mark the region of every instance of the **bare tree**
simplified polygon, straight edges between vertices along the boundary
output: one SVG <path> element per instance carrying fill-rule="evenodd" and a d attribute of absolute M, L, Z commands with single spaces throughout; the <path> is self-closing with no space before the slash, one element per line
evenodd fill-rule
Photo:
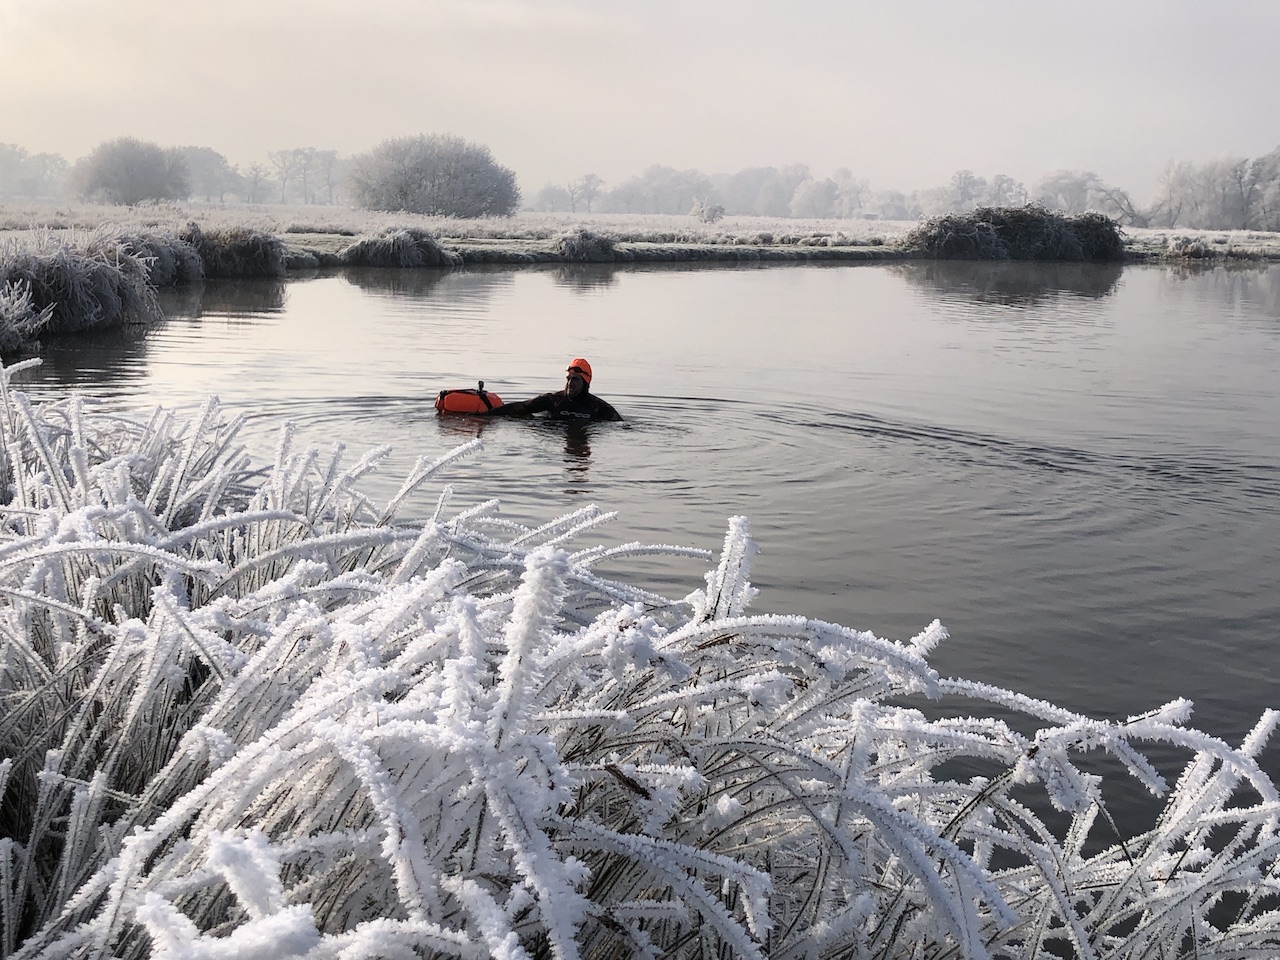
<path fill-rule="evenodd" d="M 581 191 L 579 181 L 570 181 L 565 184 L 563 188 L 570 204 L 570 212 L 576 213 L 577 202 L 581 199 Z"/>
<path fill-rule="evenodd" d="M 253 204 L 260 202 L 265 191 L 266 185 L 270 178 L 270 171 L 260 163 L 255 162 L 250 165 L 241 176 L 244 189 L 244 198 L 246 202 Z"/>
<path fill-rule="evenodd" d="M 281 191 L 279 200 L 282 204 L 287 202 L 289 186 L 297 172 L 298 158 L 296 150 L 290 149 L 268 152 L 268 158 L 276 172 Z"/>
<path fill-rule="evenodd" d="M 593 172 L 584 174 L 577 182 L 579 195 L 586 204 L 587 212 L 591 213 L 593 203 L 599 195 L 605 181 Z"/>
<path fill-rule="evenodd" d="M 317 150 L 313 147 L 303 147 L 293 149 L 296 161 L 296 173 L 302 193 L 302 200 L 304 204 L 311 204 L 315 200 L 310 187 L 311 178 L 316 172 L 316 160 Z"/>
<path fill-rule="evenodd" d="M 336 191 L 340 183 L 341 173 L 341 162 L 336 150 L 318 150 L 314 158 L 317 171 L 326 191 L 328 205 L 335 204 Z"/>

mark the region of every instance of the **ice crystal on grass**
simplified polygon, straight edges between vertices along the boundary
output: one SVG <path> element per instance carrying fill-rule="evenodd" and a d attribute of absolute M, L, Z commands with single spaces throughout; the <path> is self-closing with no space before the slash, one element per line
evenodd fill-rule
<path fill-rule="evenodd" d="M 161 411 L 145 423 L 90 412 L 79 398 L 37 406 L 9 387 L 10 366 L 0 377 L 0 956 L 24 957 L 674 957 L 1251 957 L 1276 955 L 1279 797 L 1256 760 L 1278 719 L 1270 712 L 1238 750 L 1185 726 L 1187 703 L 1107 724 L 991 686 L 938 677 L 925 658 L 946 633 L 936 621 L 905 643 L 805 617 L 752 614 L 750 525 L 735 517 L 705 587 L 678 603 L 597 574 L 597 563 L 666 548 L 569 546 L 610 516 L 592 507 L 533 528 L 499 518 L 493 501 L 451 515 L 447 487 L 430 521 L 411 526 L 398 519 L 404 504 L 464 449 L 420 461 L 389 504 L 372 503 L 357 487 L 382 450 L 344 467 L 341 454 L 297 449 L 285 428 L 270 469 L 257 471 L 236 443 L 237 425 L 212 401 L 185 426 Z M 1078 766 L 1083 751 L 1107 750 L 1156 793 L 1166 785 L 1138 749 L 1149 742 L 1184 748 L 1192 757 L 1151 830 L 1098 848 L 1111 829 L 1096 777 Z M 943 718 L 930 705 L 940 693 L 1035 718 L 1033 735 L 994 718 Z M 1054 805 L 1066 812 L 1061 830 L 1042 815 Z"/>
<path fill-rule="evenodd" d="M 54 308 L 51 303 L 39 309 L 34 305 L 30 283 L 23 279 L 6 281 L 0 288 L 0 353 L 12 352 L 35 341 L 39 333 L 50 321 Z"/>

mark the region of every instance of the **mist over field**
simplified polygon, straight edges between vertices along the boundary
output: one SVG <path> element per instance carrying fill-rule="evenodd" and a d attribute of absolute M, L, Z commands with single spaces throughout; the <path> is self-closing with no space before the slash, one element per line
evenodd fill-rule
<path fill-rule="evenodd" d="M 1069 210 L 1075 196 L 1158 225 L 1254 227 L 1197 208 L 1223 205 L 1235 170 L 1273 152 L 1280 137 L 1265 119 L 1280 114 L 1280 71 L 1267 46 L 1280 31 L 1280 9 L 1258 1 L 1205 7 L 1186 2 L 1087 3 L 1056 10 L 1007 2 L 874 6 L 817 1 L 785 13 L 766 3 L 648 4 L 641 9 L 603 8 L 583 2 L 377 3 L 354 15 L 341 5 L 180 7 L 151 2 L 108 8 L 81 0 L 41 5 L 0 2 L 0 141 L 27 152 L 25 172 L 0 156 L 0 193 L 67 190 L 66 169 L 104 142 L 123 136 L 215 154 L 191 165 L 190 196 L 344 203 L 342 164 L 388 138 L 426 133 L 452 134 L 484 145 L 516 176 L 526 208 L 686 214 L 693 196 L 721 203 L 731 215 L 914 217 L 975 204 L 1045 198 Z M 218 181 L 218 156 L 236 176 L 228 189 Z"/>

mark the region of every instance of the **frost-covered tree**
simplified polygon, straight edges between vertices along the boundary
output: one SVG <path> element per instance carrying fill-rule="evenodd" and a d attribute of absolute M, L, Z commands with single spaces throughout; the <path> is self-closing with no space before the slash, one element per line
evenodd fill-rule
<path fill-rule="evenodd" d="M 704 223 L 715 223 L 723 218 L 725 211 L 723 205 L 699 198 L 694 202 L 689 214 Z"/>
<path fill-rule="evenodd" d="M 508 216 L 520 206 L 520 195 L 514 172 L 495 161 L 488 147 L 452 135 L 432 134 L 386 139 L 369 152 L 352 158 L 348 178 L 352 198 L 357 205 L 367 209 L 460 217 Z"/>
<path fill-rule="evenodd" d="M 287 202 L 290 184 L 295 180 L 298 172 L 298 166 L 302 159 L 297 149 L 284 149 L 268 153 L 268 158 L 275 171 L 280 187 L 280 200 L 282 204 Z"/>
<path fill-rule="evenodd" d="M 852 218 L 862 216 L 864 207 L 869 195 L 869 184 L 867 180 L 858 178 L 847 168 L 839 168 L 833 176 L 839 191 L 835 207 L 835 216 L 841 218 Z"/>
<path fill-rule="evenodd" d="M 1151 215 L 1139 209 L 1125 190 L 1104 182 L 1094 171 L 1059 170 L 1047 174 L 1033 188 L 1031 198 L 1033 202 L 1050 210 L 1071 214 L 1080 214 L 1091 211 L 1102 213 L 1124 224 L 1147 226 Z"/>
<path fill-rule="evenodd" d="M 265 195 L 267 185 L 271 178 L 270 172 L 263 164 L 255 162 L 249 165 L 241 175 L 244 202 L 255 203 L 261 202 Z"/>
<path fill-rule="evenodd" d="M 586 173 L 576 181 L 578 194 L 586 205 L 587 212 L 590 213 L 594 202 L 600 194 L 604 180 L 594 173 Z"/>
<path fill-rule="evenodd" d="M 78 194 L 85 199 L 131 205 L 147 200 L 175 200 L 188 198 L 190 191 L 190 177 L 186 161 L 180 149 L 162 148 L 156 144 L 129 137 L 122 137 L 99 145 L 86 157 L 76 163 L 73 174 Z"/>
<path fill-rule="evenodd" d="M 20 179 L 28 154 L 26 149 L 16 144 L 0 143 L 0 193 L 17 193 L 16 187 Z"/>
<path fill-rule="evenodd" d="M 1048 209 L 1070 214 L 1085 213 L 1090 207 L 1090 198 L 1101 182 L 1097 174 L 1091 171 L 1065 170 L 1058 170 L 1045 175 L 1034 187 L 1032 200 Z"/>
<path fill-rule="evenodd" d="M 789 204 L 789 211 L 792 217 L 811 218 L 829 218 L 835 216 L 836 204 L 839 197 L 839 186 L 830 178 L 818 179 L 810 178 L 797 185 Z"/>
<path fill-rule="evenodd" d="M 15 144 L 0 144 L 0 195 L 11 195 L 35 197 L 57 196 L 64 186 L 68 167 L 66 160 L 58 154 L 48 153 L 31 154 L 25 148 Z"/>
<path fill-rule="evenodd" d="M 534 205 L 537 210 L 543 212 L 561 212 L 571 210 L 571 199 L 569 193 L 564 186 L 547 183 L 537 194 Z"/>
<path fill-rule="evenodd" d="M 1188 162 L 1170 163 L 1161 179 L 1152 215 L 1155 222 L 1165 226 L 1181 226 L 1199 229 L 1241 229 L 1256 225 L 1259 204 L 1264 202 L 1267 189 L 1265 167 L 1242 158 L 1226 158 L 1199 165 Z"/>
<path fill-rule="evenodd" d="M 338 192 L 343 176 L 343 163 L 336 150 L 316 150 L 314 157 L 315 166 L 319 183 L 323 185 L 329 206 L 335 204 Z"/>
<path fill-rule="evenodd" d="M 197 146 L 184 146 L 179 148 L 189 171 L 191 192 L 195 196 L 199 196 L 209 201 L 216 200 L 220 202 L 224 199 L 227 192 L 235 190 L 237 186 L 237 174 L 225 156 L 209 147 Z"/>
<path fill-rule="evenodd" d="M 730 213 L 762 216 L 785 217 L 791 215 L 790 203 L 799 185 L 811 176 L 808 166 L 803 164 L 793 164 L 782 168 L 768 167 L 747 168 L 738 172 L 730 180 L 725 191 L 725 202 Z"/>
<path fill-rule="evenodd" d="M 1028 196 L 1026 188 L 1021 182 L 1003 173 L 997 173 L 987 184 L 985 194 L 982 199 L 982 206 L 1004 207 L 1021 206 L 1027 204 Z"/>
<path fill-rule="evenodd" d="M 570 212 L 576 213 L 578 203 L 581 198 L 580 186 L 578 180 L 572 180 L 565 183 L 563 188 L 569 204 Z"/>
<path fill-rule="evenodd" d="M 666 214 L 686 214 L 696 199 L 712 196 L 715 192 L 711 179 L 697 170 L 682 170 L 660 165 L 652 165 L 641 175 L 624 182 L 603 198 L 602 209 L 606 212 L 628 212 Z"/>

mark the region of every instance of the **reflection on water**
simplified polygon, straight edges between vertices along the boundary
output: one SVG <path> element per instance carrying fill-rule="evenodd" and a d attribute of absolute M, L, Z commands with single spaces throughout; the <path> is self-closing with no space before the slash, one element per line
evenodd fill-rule
<path fill-rule="evenodd" d="M 1063 294 L 1096 299 L 1113 294 L 1124 268 L 1121 263 L 1040 263 L 1005 261 L 911 261 L 894 264 L 890 268 L 912 284 L 936 292 L 950 295 L 959 294 L 979 302 L 1015 306 L 1030 306 Z"/>
<path fill-rule="evenodd" d="M 610 286 L 615 283 L 620 267 L 615 264 L 572 264 L 558 267 L 553 274 L 557 283 L 568 288 L 583 292 L 589 292 Z"/>
<path fill-rule="evenodd" d="M 1225 265 L 1202 261 L 1187 261 L 1170 265 L 1166 274 L 1171 281 L 1182 284 L 1192 284 L 1207 292 L 1207 298 L 1215 303 L 1226 302 L 1234 309 L 1249 306 L 1260 307 L 1268 317 L 1280 318 L 1280 272 L 1271 264 L 1247 261 L 1227 261 Z"/>
<path fill-rule="evenodd" d="M 563 424 L 566 479 L 570 486 L 565 491 L 574 494 L 580 492 L 573 486 L 587 483 L 591 462 L 590 427 L 587 423 L 568 422 Z"/>
<path fill-rule="evenodd" d="M 486 428 L 492 425 L 493 421 L 485 417 L 455 414 L 436 413 L 437 423 L 441 436 L 454 442 L 459 445 L 477 439 L 481 438 Z"/>
<path fill-rule="evenodd" d="M 407 269 L 363 267 L 347 269 L 342 275 L 348 282 L 366 292 L 392 296 L 427 297 L 451 273 L 446 269 Z"/>
<path fill-rule="evenodd" d="M 148 374 L 148 327 L 132 326 L 114 330 L 96 331 L 49 339 L 39 353 L 42 361 L 41 366 L 29 376 L 37 376 L 41 382 L 68 389 L 95 388 L 104 383 L 111 384 L 115 393 L 130 394 L 145 384 Z"/>
<path fill-rule="evenodd" d="M 278 313 L 284 309 L 287 298 L 288 282 L 282 279 L 255 279 L 210 280 L 178 288 L 168 288 L 159 292 L 161 307 L 166 317 L 236 316 L 248 313 Z"/>

